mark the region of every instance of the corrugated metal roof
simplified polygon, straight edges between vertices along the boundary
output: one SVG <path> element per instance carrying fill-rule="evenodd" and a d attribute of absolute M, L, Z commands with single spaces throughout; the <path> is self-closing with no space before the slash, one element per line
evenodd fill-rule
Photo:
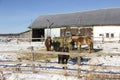
<path fill-rule="evenodd" d="M 48 26 L 49 24 L 50 21 L 50 25 L 52 23 L 55 23 L 50 27 L 59 27 L 68 26 L 66 27 L 73 26 L 86 26 L 90 25 L 88 26 L 93 25 L 120 25 L 120 8 L 113 8 L 111 9 L 102 9 L 90 11 L 80 12 L 70 13 L 62 14 L 46 15 L 39 16 L 29 27 L 32 28 L 44 28 Z M 48 21 L 49 19 L 49 22 Z"/>

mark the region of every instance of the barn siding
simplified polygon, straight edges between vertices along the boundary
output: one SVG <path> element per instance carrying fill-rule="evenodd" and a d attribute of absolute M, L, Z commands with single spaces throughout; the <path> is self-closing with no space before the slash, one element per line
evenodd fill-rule
<path fill-rule="evenodd" d="M 19 35 L 19 39 L 22 41 L 31 41 L 32 35 L 32 30 L 27 30 L 29 31 L 21 32 Z"/>
<path fill-rule="evenodd" d="M 103 40 L 104 42 L 108 42 L 112 41 L 110 42 L 115 41 L 119 41 L 120 39 L 120 26 L 94 26 L 94 30 L 93 33 L 94 37 L 94 41 L 102 41 Z"/>
<path fill-rule="evenodd" d="M 89 37 L 93 36 L 93 28 L 91 27 L 84 27 L 86 28 L 80 27 L 76 27 L 68 29 L 63 28 L 65 29 L 61 29 L 61 37 L 63 33 L 64 34 L 64 36 L 66 31 L 70 31 L 72 36 L 76 35 L 85 36 L 91 36 Z"/>
<path fill-rule="evenodd" d="M 47 36 L 51 36 L 52 38 L 55 37 L 60 37 L 60 28 L 53 28 L 51 29 L 45 29 L 45 34 L 44 35 L 46 39 Z"/>
<path fill-rule="evenodd" d="M 32 38 L 32 32 L 33 31 L 30 30 L 20 33 L 20 36 L 18 37 L 23 38 Z"/>

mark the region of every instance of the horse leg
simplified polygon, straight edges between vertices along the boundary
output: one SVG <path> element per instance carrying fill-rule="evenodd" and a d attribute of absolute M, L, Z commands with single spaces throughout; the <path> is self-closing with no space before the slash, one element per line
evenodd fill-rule
<path fill-rule="evenodd" d="M 81 45 L 78 45 L 77 49 L 78 47 L 78 53 L 80 53 L 81 49 Z"/>
<path fill-rule="evenodd" d="M 49 47 L 47 45 L 46 49 L 47 47 L 47 51 L 49 51 Z"/>
<path fill-rule="evenodd" d="M 62 55 L 62 64 L 65 64 L 65 59 L 64 56 L 66 55 Z"/>
<path fill-rule="evenodd" d="M 92 45 L 90 44 L 88 45 L 89 49 L 89 53 L 91 53 L 91 49 Z"/>
<path fill-rule="evenodd" d="M 65 64 L 67 64 L 68 63 L 69 55 L 65 55 Z"/>
<path fill-rule="evenodd" d="M 67 55 L 64 55 L 64 64 L 67 64 Z"/>
<path fill-rule="evenodd" d="M 65 64 L 67 64 L 68 60 L 68 58 L 65 59 Z"/>
<path fill-rule="evenodd" d="M 49 46 L 49 51 L 51 51 L 51 46 Z"/>
<path fill-rule="evenodd" d="M 66 64 L 66 54 L 65 56 L 64 54 L 62 59 L 64 60 L 62 60 L 63 64 Z"/>
<path fill-rule="evenodd" d="M 91 43 L 91 50 L 93 50 L 93 43 Z"/>
<path fill-rule="evenodd" d="M 61 55 L 58 55 L 58 64 L 62 63 L 61 62 Z"/>

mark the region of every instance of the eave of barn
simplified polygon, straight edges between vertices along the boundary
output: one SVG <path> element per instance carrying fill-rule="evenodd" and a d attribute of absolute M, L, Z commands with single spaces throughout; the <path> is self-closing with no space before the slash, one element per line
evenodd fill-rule
<path fill-rule="evenodd" d="M 47 28 L 51 23 L 52 25 L 51 27 L 55 28 L 59 27 L 57 28 L 64 27 L 69 27 L 74 26 L 78 27 L 95 26 L 110 25 L 120 25 L 120 8 L 113 8 L 109 9 L 102 9 L 89 11 L 79 12 L 71 13 L 61 14 L 45 15 L 40 16 L 28 27 L 33 28 Z"/>

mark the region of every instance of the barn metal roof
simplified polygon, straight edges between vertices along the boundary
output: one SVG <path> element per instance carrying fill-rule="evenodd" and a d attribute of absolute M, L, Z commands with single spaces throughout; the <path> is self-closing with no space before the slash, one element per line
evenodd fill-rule
<path fill-rule="evenodd" d="M 52 26 L 50 27 L 63 27 L 78 26 L 78 27 L 81 26 L 91 26 L 95 25 L 93 26 L 102 25 L 120 25 L 120 8 L 113 8 L 111 9 L 103 9 L 88 11 L 81 12 L 69 13 L 61 14 L 47 15 L 43 15 L 38 17 L 29 27 L 30 28 L 45 28 L 50 25 Z"/>

